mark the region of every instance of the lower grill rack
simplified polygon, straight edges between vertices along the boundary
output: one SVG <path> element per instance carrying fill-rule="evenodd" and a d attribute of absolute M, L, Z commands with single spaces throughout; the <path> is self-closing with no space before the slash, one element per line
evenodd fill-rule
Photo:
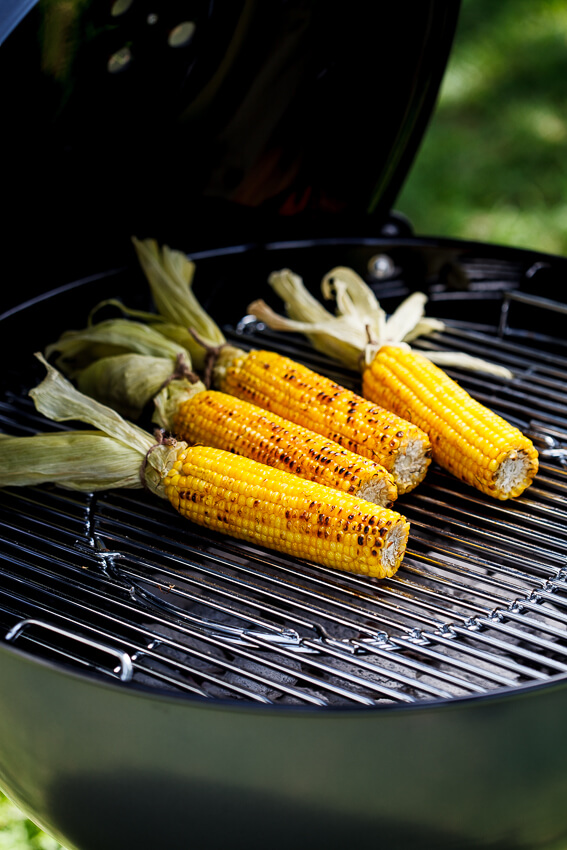
<path fill-rule="evenodd" d="M 196 698 L 310 706 L 374 706 L 456 699 L 556 680 L 567 675 L 567 407 L 563 389 L 567 384 L 567 363 L 560 340 L 531 347 L 507 332 L 499 338 L 492 329 L 460 322 L 421 345 L 460 350 L 509 366 L 516 373 L 513 381 L 452 373 L 472 394 L 529 433 L 540 450 L 540 473 L 521 499 L 495 503 L 433 466 L 424 483 L 396 503 L 412 524 L 408 548 L 402 567 L 394 578 L 380 581 L 326 569 L 198 529 L 144 492 L 112 491 L 88 497 L 53 488 L 0 491 L 0 630 L 6 641 L 40 657 L 121 681 L 124 687 L 152 687 Z M 248 318 L 226 333 L 242 347 L 274 347 L 354 387 L 358 379 L 331 364 L 298 339 L 276 336 Z M 27 399 L 8 393 L 0 406 L 2 430 L 28 434 L 44 426 Z"/>

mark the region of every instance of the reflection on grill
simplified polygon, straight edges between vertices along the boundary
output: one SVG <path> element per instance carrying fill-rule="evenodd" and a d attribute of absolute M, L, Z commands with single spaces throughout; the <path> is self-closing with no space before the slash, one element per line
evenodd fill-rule
<path fill-rule="evenodd" d="M 559 341 L 541 336 L 529 347 L 519 332 L 498 338 L 492 328 L 454 320 L 446 331 L 420 345 L 461 350 L 509 366 L 517 376 L 511 384 L 482 376 L 451 373 L 470 393 L 528 433 L 541 451 L 541 469 L 533 486 L 517 501 L 496 504 L 434 467 L 421 487 L 398 501 L 412 525 L 406 561 L 394 579 L 381 582 L 327 570 L 201 531 L 142 493 L 112 492 L 89 498 L 50 488 L 0 493 L 1 562 L 0 627 L 17 646 L 133 684 L 163 688 L 207 699 L 241 699 L 264 703 L 311 705 L 374 705 L 448 699 L 549 680 L 567 674 L 567 409 L 563 389 L 567 383 L 567 362 Z M 300 339 L 276 337 L 248 318 L 226 333 L 242 347 L 273 347 L 354 387 L 356 379 L 314 353 Z M 7 395 L 0 409 L 3 430 L 32 433 L 41 422 L 27 399 Z"/>

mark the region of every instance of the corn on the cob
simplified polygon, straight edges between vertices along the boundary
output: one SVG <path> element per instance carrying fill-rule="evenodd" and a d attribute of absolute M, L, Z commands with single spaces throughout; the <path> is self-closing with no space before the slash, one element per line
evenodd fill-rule
<path fill-rule="evenodd" d="M 175 435 L 191 444 L 202 444 L 226 450 L 293 473 L 303 478 L 324 484 L 383 506 L 389 507 L 397 497 L 397 489 L 392 476 L 383 467 L 360 455 L 343 448 L 335 442 L 233 396 L 217 391 L 204 391 L 188 394 L 182 388 L 179 393 L 188 396 L 174 405 L 170 421 L 163 422 Z M 175 392 L 174 386 L 165 389 L 162 393 Z"/>
<path fill-rule="evenodd" d="M 321 287 L 328 298 L 334 292 L 338 308 L 338 316 L 329 313 L 308 293 L 300 277 L 287 270 L 272 273 L 269 281 L 285 301 L 291 321 L 274 313 L 261 301 L 248 308 L 271 327 L 307 334 L 317 348 L 326 351 L 341 352 L 337 356 L 357 359 L 363 370 L 363 395 L 371 401 L 396 413 L 423 429 L 431 439 L 433 458 L 451 473 L 484 493 L 499 499 L 517 497 L 530 485 L 538 469 L 538 454 L 532 443 L 517 429 L 476 401 L 433 362 L 492 373 L 509 380 L 511 374 L 508 369 L 460 353 L 428 351 L 426 357 L 410 349 L 405 341 L 439 328 L 442 323 L 422 317 L 426 298 L 423 293 L 414 293 L 387 319 L 370 289 L 352 269 L 335 268 L 324 277 Z"/>
<path fill-rule="evenodd" d="M 198 332 L 205 348 L 220 350 L 213 373 L 216 388 L 248 401 L 334 441 L 342 446 L 379 464 L 392 474 L 399 494 L 410 491 L 423 480 L 432 458 L 429 438 L 420 429 L 366 401 L 357 395 L 280 355 L 263 352 L 247 352 L 226 346 L 222 332 L 205 312 L 191 290 L 192 271 L 184 276 L 175 272 L 171 263 L 184 267 L 187 261 L 179 252 L 172 252 L 166 245 L 160 252 L 154 240 L 133 240 L 159 312 L 170 321 L 177 321 Z M 152 269 L 148 265 L 148 256 L 152 256 Z"/>
<path fill-rule="evenodd" d="M 498 499 L 505 499 L 518 496 L 530 485 L 538 469 L 538 454 L 531 441 L 516 428 L 475 400 L 445 373 L 430 361 L 418 353 L 393 346 L 383 346 L 363 371 L 363 391 L 365 396 L 409 419 L 430 435 L 434 460 L 461 480 Z"/>
<path fill-rule="evenodd" d="M 181 355 L 174 346 L 173 352 L 166 348 L 167 356 L 158 357 L 132 353 L 101 357 L 73 374 L 79 390 L 116 410 L 125 417 L 137 419 L 148 403 L 154 400 L 156 408 L 153 421 L 187 442 L 215 446 L 259 461 L 362 497 L 383 506 L 390 506 L 397 497 L 397 489 L 391 474 L 374 462 L 348 451 L 337 444 L 225 393 L 206 392 L 204 387 L 190 371 L 188 355 L 184 356 L 182 367 L 173 365 Z M 72 342 L 75 351 L 82 344 L 88 352 L 93 338 L 97 341 L 112 334 L 113 339 L 119 338 L 125 348 L 132 339 L 132 347 L 137 348 L 140 338 L 158 348 L 154 336 L 159 342 L 160 334 L 132 321 L 106 322 L 106 327 L 94 326 L 72 334 L 64 334 L 61 341 L 48 350 L 59 350 L 66 340 Z"/>
<path fill-rule="evenodd" d="M 391 472 L 399 493 L 408 492 L 423 480 L 431 460 L 431 448 L 428 436 L 417 427 L 330 380 L 283 356 L 272 352 L 255 350 L 247 353 L 238 349 L 226 347 L 220 351 L 214 371 L 215 384 L 223 391 L 248 401 L 334 441 L 343 447 L 372 460 Z"/>
<path fill-rule="evenodd" d="M 393 511 L 376 507 L 361 499 L 338 492 L 315 482 L 308 482 L 290 474 L 220 450 L 207 447 L 187 447 L 181 450 L 171 469 L 163 479 L 165 494 L 173 506 L 185 517 L 209 528 L 292 555 L 334 568 L 381 578 L 393 575 L 401 564 L 410 526 L 405 519 Z"/>
<path fill-rule="evenodd" d="M 218 449 L 184 444 L 155 445 L 152 437 L 136 426 L 126 422 L 113 410 L 83 395 L 43 360 L 49 373 L 43 382 L 30 393 L 38 410 L 55 421 L 80 420 L 89 423 L 125 447 L 129 459 L 134 451 L 147 487 L 157 495 L 168 500 L 183 516 L 210 529 L 330 567 L 377 577 L 393 576 L 402 561 L 410 525 L 401 515 L 358 498 Z M 26 484 L 26 466 L 15 453 L 12 439 L 0 440 L 0 485 Z M 68 457 L 60 456 L 70 483 L 78 469 L 82 477 L 81 460 L 75 445 Z M 36 454 L 32 448 L 34 438 L 12 438 L 16 441 L 29 440 L 30 466 L 41 462 L 45 449 L 45 443 Z M 52 466 L 49 474 L 62 485 L 61 471 Z M 52 435 L 54 440 L 68 437 L 64 433 Z M 100 489 L 92 472 L 93 489 Z"/>

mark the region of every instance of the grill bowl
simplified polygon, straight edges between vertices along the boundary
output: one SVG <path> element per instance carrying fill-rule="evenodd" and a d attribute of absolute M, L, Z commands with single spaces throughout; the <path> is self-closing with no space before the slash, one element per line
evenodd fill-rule
<path fill-rule="evenodd" d="M 358 380 L 314 354 L 297 339 L 275 340 L 243 318 L 250 298 L 261 295 L 268 272 L 287 265 L 316 282 L 333 264 L 349 264 L 364 274 L 376 255 L 388 254 L 398 272 L 375 286 L 385 307 L 425 280 L 432 300 L 430 313 L 452 317 L 440 345 L 489 346 L 495 357 L 524 363 L 513 393 L 474 380 L 470 389 L 532 430 L 543 448 L 543 468 L 532 491 L 512 505 L 495 506 L 435 470 L 431 483 L 403 502 L 413 525 L 407 562 L 394 581 L 381 584 L 306 566 L 197 531 L 153 504 L 147 494 L 78 499 L 53 489 L 2 493 L 4 591 L 0 599 L 2 692 L 0 698 L 0 784 L 37 822 L 71 848 L 153 846 L 192 840 L 196 846 L 306 846 L 316 841 L 332 847 L 379 838 L 384 847 L 553 846 L 567 831 L 563 810 L 565 665 L 565 472 L 561 464 L 565 411 L 555 385 L 565 364 L 561 341 L 551 338 L 556 315 L 546 313 L 545 334 L 533 323 L 513 330 L 514 309 L 540 274 L 539 295 L 564 273 L 565 261 L 526 252 L 408 238 L 240 246 L 196 255 L 198 287 L 218 319 L 243 345 L 275 345 L 354 384 Z M 130 306 L 148 307 L 145 286 L 133 269 L 121 269 L 64 287 L 2 317 L 5 341 L 13 345 L 4 378 L 4 429 L 25 433 L 46 425 L 32 411 L 24 393 L 39 375 L 31 354 L 72 324 L 80 326 L 96 300 L 120 294 Z M 529 411 L 522 402 L 529 380 L 543 388 Z"/>

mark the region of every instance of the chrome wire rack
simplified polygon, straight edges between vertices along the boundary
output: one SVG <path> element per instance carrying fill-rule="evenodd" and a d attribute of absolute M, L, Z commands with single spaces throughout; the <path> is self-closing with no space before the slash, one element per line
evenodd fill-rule
<path fill-rule="evenodd" d="M 394 578 L 382 581 L 336 572 L 195 528 L 145 492 L 110 491 L 88 497 L 50 487 L 0 492 L 0 627 L 5 640 L 39 656 L 122 682 L 122 686 L 164 689 L 194 698 L 324 707 L 339 705 L 375 706 L 461 698 L 565 677 L 567 671 L 567 370 L 562 341 L 550 338 L 533 347 L 506 326 L 511 294 L 503 303 L 501 329 L 465 322 L 448 322 L 445 330 L 421 342 L 421 346 L 459 350 L 508 366 L 516 375 L 511 381 L 451 371 L 470 393 L 531 435 L 540 451 L 541 469 L 533 485 L 514 502 L 494 502 L 434 467 L 423 484 L 396 503 L 412 524 L 406 560 Z M 225 333 L 242 347 L 273 347 L 356 388 L 358 380 L 313 351 L 300 338 L 276 335 L 247 315 Z M 0 406 L 0 421 L 4 431 L 30 434 L 46 425 L 23 392 L 7 393 Z"/>

